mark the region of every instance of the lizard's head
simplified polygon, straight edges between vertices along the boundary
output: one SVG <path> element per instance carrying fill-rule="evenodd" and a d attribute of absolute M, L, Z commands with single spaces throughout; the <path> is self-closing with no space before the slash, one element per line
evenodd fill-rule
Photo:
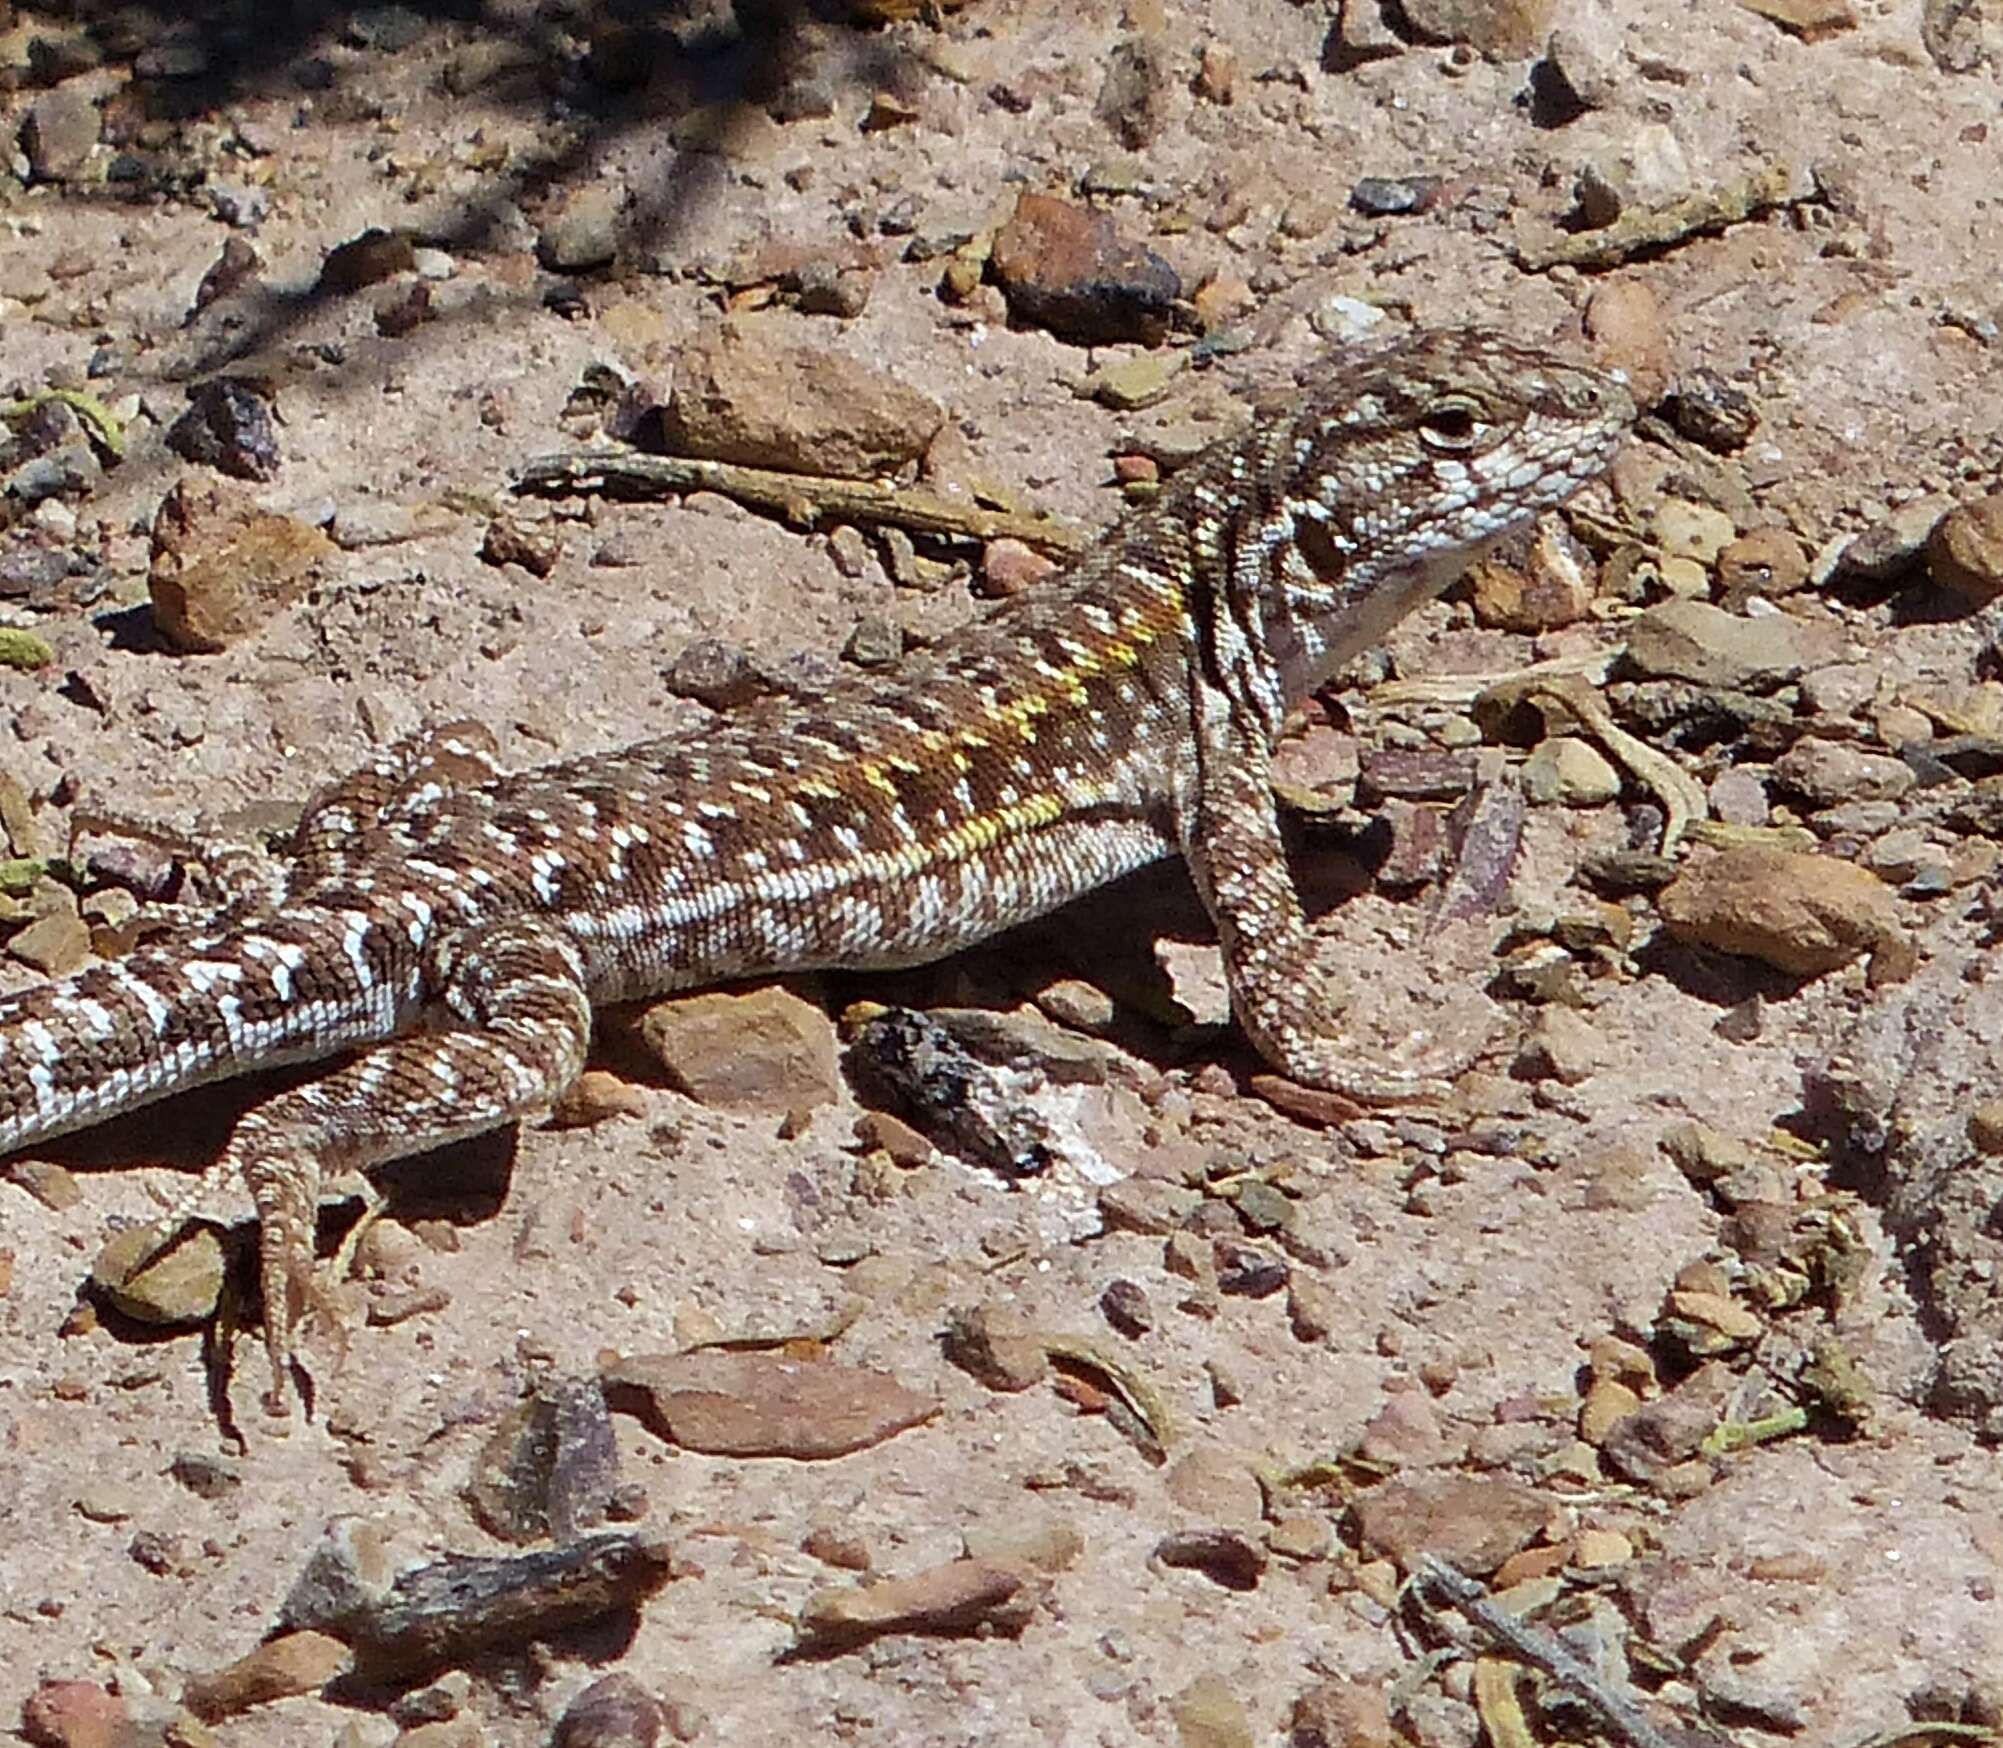
<path fill-rule="evenodd" d="M 1503 532 L 1561 501 L 1605 470 L 1636 409 L 1623 379 L 1475 329 L 1422 334 L 1342 362 L 1311 386 L 1304 401 L 1272 431 L 1265 455 L 1258 522 L 1241 533 L 1263 552 L 1260 610 L 1291 701 L 1298 698 L 1448 583 Z M 1241 571 L 1240 589 L 1255 579 Z"/>

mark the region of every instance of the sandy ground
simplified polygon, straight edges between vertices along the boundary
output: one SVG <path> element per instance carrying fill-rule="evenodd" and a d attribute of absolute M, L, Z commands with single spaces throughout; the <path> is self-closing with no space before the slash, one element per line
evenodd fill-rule
<path fill-rule="evenodd" d="M 2003 1719 L 1998 1461 L 1967 1423 L 1931 1411 L 1932 1326 L 1860 1164 L 1805 1117 L 1804 1078 L 1878 997 L 1860 965 L 1793 983 L 1679 964 L 1637 899 L 1634 941 L 1591 983 L 1583 1074 L 1513 1077 L 1507 1030 L 1483 1087 L 1485 1145 L 1441 1124 L 1298 1125 L 1252 1095 L 1229 1041 L 1143 1048 L 1050 1104 L 1118 1178 L 1212 1190 L 1178 1236 L 1102 1227 L 1089 1182 L 1015 1186 L 957 1159 L 885 1170 L 856 1139 L 851 1091 L 800 1124 L 724 1113 L 642 1080 L 636 1115 L 453 1151 L 397 1173 L 398 1258 L 433 1308 L 378 1328 L 354 1286 L 310 1346 L 316 1412 L 277 1439 L 258 1420 L 256 1354 L 244 1343 L 219 1416 L 198 1335 L 149 1336 L 78 1306 L 103 1233 L 174 1195 L 241 1101 L 188 1099 L 60 1153 L 78 1193 L 0 1183 L 0 1720 L 46 1679 L 112 1682 L 140 1703 L 252 1649 L 330 1517 L 363 1513 L 405 1558 L 497 1551 L 460 1496 L 479 1445 L 532 1379 L 733 1333 L 811 1336 L 852 1313 L 832 1352 L 938 1397 L 935 1418 L 857 1455 L 820 1463 L 694 1455 L 617 1416 L 623 1472 L 678 1549 L 676 1576 L 617 1641 L 482 1660 L 455 1726 L 467 1741 L 538 1743 L 584 1683 L 617 1667 L 674 1702 L 673 1729 L 700 1742 L 1207 1743 L 1284 1740 L 1299 1696 L 1336 1677 L 1383 1691 L 1418 1658 L 1347 1500 L 1381 1474 L 1516 1478 L 1548 1501 L 1546 1532 L 1626 1680 L 1741 1740 L 1854 1741 L 1922 1718 Z M 1714 464 L 1741 493 L 1735 521 L 1789 528 L 1812 556 L 1927 496 L 1980 497 L 2003 455 L 1997 67 L 1942 71 L 1904 0 L 1864 0 L 1849 27 L 1801 35 L 1741 7 L 1557 9 L 1587 107 L 1533 97 L 1547 24 L 1518 55 L 1402 40 L 1346 66 L 1322 6 L 974 2 L 942 19 L 877 27 L 779 10 L 675 14 L 627 89 L 579 68 L 600 19 L 581 5 L 210 19 L 193 78 L 134 73 L 165 27 L 111 33 L 85 80 L 107 134 L 74 180 L 0 183 L 0 395 L 60 384 L 139 401 L 123 462 L 26 537 L 81 555 L 65 583 L 4 609 L 54 648 L 50 667 L 0 673 L 5 759 L 53 839 L 85 803 L 193 831 L 308 792 L 423 720 L 480 717 L 518 765 L 701 723 L 662 675 L 692 638 L 833 658 L 865 615 L 931 630 L 971 611 L 964 580 L 922 597 L 814 535 L 726 502 L 509 504 L 512 470 L 575 439 L 563 409 L 596 363 L 660 386 L 724 308 L 927 389 L 949 413 L 929 471 L 1100 525 L 1119 511 L 1108 459 L 1176 405 L 1123 415 L 1073 395 L 1096 353 L 1008 320 L 992 286 L 956 304 L 909 236 L 960 238 L 1006 216 L 1017 192 L 1115 188 L 1100 203 L 1197 286 L 1240 279 L 1243 311 L 1202 392 L 1284 385 L 1354 298 L 1401 326 L 1468 322 L 1574 343 L 1588 296 L 1623 281 L 1653 293 L 1675 381 L 1710 372 L 1758 411 L 1752 442 Z M 1847 1291 L 1769 1313 L 1797 1345 L 1834 1330 L 1877 1390 L 1862 1426 L 1828 1416 L 1655 1487 L 1616 1473 L 1575 1429 L 1593 1343 L 1618 1334 L 1673 1383 L 1690 1369 L 1663 1321 L 1679 1273 L 1726 1255 L 1722 1205 L 1659 1145 L 1692 1118 L 1745 1145 L 1802 1207 L 1837 1196 L 1859 1263 Z M 272 385 L 283 462 L 258 501 L 311 522 L 422 510 L 395 541 L 336 552 L 308 594 L 212 656 L 170 653 L 146 611 L 147 528 L 176 480 L 214 476 L 168 450 L 197 286 L 234 235 L 264 263 L 237 312 L 235 369 Z M 1166 871 L 1054 930 L 930 973 L 804 992 L 835 1014 L 855 994 L 1010 1004 L 1067 975 L 1120 990 L 1169 960 L 1195 1007 L 1216 973 L 1191 895 Z M 1045 1529 L 1077 1537 L 1021 1631 L 890 1637 L 838 1657 L 785 1659 L 806 1597 L 857 1577 L 823 1556 L 832 1537 L 890 1576 Z M 1165 1464 L 1150 1463 L 1084 1387 L 997 1392 L 941 1355 L 948 1314 L 981 1306 L 1084 1337 L 1145 1380 L 1174 1427 Z M 1552 232 L 1588 172 L 1644 205 L 1739 184 L 1770 165 L 1787 173 L 1781 207 L 1593 273 L 1519 266 L 1511 246 Z M 1917 609 L 1891 588 L 1790 597 L 1787 614 L 1835 626 L 1886 696 L 1994 676 L 1993 615 Z M 1324 915 L 1330 966 L 1377 990 L 1489 990 L 1508 917 L 1428 936 L 1419 895 L 1368 891 Z M 1293 1227 L 1271 1244 L 1334 1316 L 1305 1340 L 1283 1294 L 1238 1297 L 1176 1270 L 1244 1226 L 1220 1185 L 1249 1173 L 1283 1185 Z M 1517 914 L 1590 908 L 1575 870 L 1626 833 L 1615 805 L 1531 810 L 1510 902 Z M 440 252 L 429 322 L 381 333 L 383 287 L 315 289 L 328 250 L 378 225 Z M 1445 602 L 1404 628 L 1379 676 L 1505 671 L 1546 650 Z M 384 1743 L 400 1726 L 371 1703 L 305 1696 L 214 1725 L 224 1744 Z M 860 272 L 868 303 L 852 316 L 785 310 L 751 262 L 779 248 Z M 617 263 L 577 274 L 537 265 L 538 228 L 594 188 L 614 203 Z M 1986 941 L 1967 887 L 1904 908 L 1922 957 L 1978 970 Z M 1470 1663 L 1419 1682 L 1395 1727 L 1424 1743 L 1475 1740 Z M 1267 1556 L 1251 1589 L 1155 1557 L 1164 1535 L 1220 1527 Z M 479 557 L 497 509 L 562 537 L 548 576 Z M 22 45 L 78 21 L 14 8 L 4 139 L 42 92 Z M 1109 65 L 1139 42 L 1154 74 L 1130 144 L 1101 99 Z M 1349 204 L 1360 177 L 1440 178 L 1422 211 L 1372 218 Z M 169 1471 L 188 1452 L 226 1458 L 237 1484 L 204 1498 Z M 1100 1307 L 1111 1281 L 1139 1286 L 1151 1326 L 1119 1335 Z M 1738 1352 L 1736 1419 L 1773 1407 L 1756 1356 Z M 1730 761 L 1701 742 L 1668 749 L 1706 784 Z M 1393 720 L 1403 745 L 1430 745 L 1440 713 Z M 1603 647 L 1618 631 L 1593 621 L 1550 647 Z M 1348 721 L 1375 734 L 1386 720 L 1347 692 Z"/>

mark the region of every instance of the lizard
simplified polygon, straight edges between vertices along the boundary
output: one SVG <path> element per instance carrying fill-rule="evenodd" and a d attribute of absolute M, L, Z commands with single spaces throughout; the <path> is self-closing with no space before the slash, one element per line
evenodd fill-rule
<path fill-rule="evenodd" d="M 1365 1061 L 1315 994 L 1315 940 L 1285 863 L 1270 776 L 1272 752 L 1290 710 L 1507 532 L 1604 472 L 1636 408 L 1622 379 L 1484 331 L 1442 329 L 1322 361 L 1290 404 L 1200 455 L 1071 565 L 885 674 L 855 674 L 815 698 L 771 697 L 699 730 L 509 775 L 484 731 L 463 723 L 413 735 L 313 797 L 265 870 L 196 926 L 0 1000 L 0 1154 L 95 1123 L 185 1088 L 287 1064 L 325 1063 L 324 1070 L 250 1105 L 164 1230 L 181 1230 L 226 1183 L 241 1182 L 255 1205 L 269 1412 L 288 1413 L 294 1334 L 310 1294 L 322 1180 L 545 1113 L 583 1070 L 597 1005 L 788 971 L 909 966 L 978 942 L 1161 858 L 1182 856 L 1217 928 L 1237 1025 L 1280 1074 L 1372 1104 L 1422 1097 L 1440 1084 L 1425 1064 Z"/>

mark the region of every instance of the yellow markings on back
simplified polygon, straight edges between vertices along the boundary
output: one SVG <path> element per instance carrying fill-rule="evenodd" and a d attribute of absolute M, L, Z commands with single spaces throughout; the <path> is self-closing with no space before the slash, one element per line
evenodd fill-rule
<path fill-rule="evenodd" d="M 834 768 L 834 775 L 801 776 L 792 789 L 797 799 L 858 802 L 862 790 L 874 790 L 901 804 L 905 797 L 894 777 L 920 777 L 943 768 L 962 778 L 975 770 L 975 755 L 993 747 L 998 739 L 1032 746 L 1038 738 L 1040 718 L 1089 705 L 1089 682 L 1139 667 L 1148 648 L 1180 625 L 1185 609 L 1180 594 L 1149 598 L 1149 608 L 1122 603 L 1117 610 L 1120 632 L 1091 647 L 1079 647 L 1061 667 L 1038 662 L 1041 684 L 1008 698 L 982 704 L 977 718 L 949 730 L 928 729 L 914 733 L 922 754 L 885 753 Z M 1029 832 L 1060 822 L 1074 806 L 1074 799 L 1056 791 L 1041 791 L 966 817 L 930 839 L 883 850 L 859 851 L 846 858 L 862 878 L 911 877 L 941 863 L 954 864 Z"/>

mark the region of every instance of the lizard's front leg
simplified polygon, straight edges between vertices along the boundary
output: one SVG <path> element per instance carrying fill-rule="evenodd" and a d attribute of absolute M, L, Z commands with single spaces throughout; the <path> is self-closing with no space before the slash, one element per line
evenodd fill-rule
<path fill-rule="evenodd" d="M 1451 1063 L 1428 1061 L 1406 1064 L 1373 1060 L 1368 1049 L 1344 1037 L 1317 970 L 1316 942 L 1288 869 L 1271 782 L 1271 756 L 1265 734 L 1222 705 L 1201 732 L 1196 796 L 1182 824 L 1183 850 L 1196 885 L 1218 929 L 1234 1014 L 1255 1049 L 1287 1077 L 1305 1085 L 1337 1091 L 1369 1105 L 1441 1097 Z"/>

